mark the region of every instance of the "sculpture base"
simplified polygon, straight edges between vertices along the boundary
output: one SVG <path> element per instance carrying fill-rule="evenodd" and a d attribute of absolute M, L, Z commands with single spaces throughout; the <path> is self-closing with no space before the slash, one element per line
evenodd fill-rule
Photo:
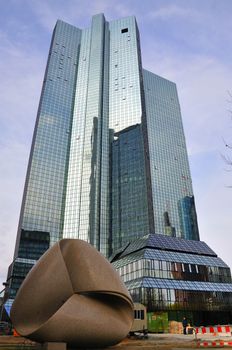
<path fill-rule="evenodd" d="M 66 343 L 56 342 L 46 342 L 48 343 L 43 343 L 42 349 L 45 350 L 66 350 L 67 348 Z"/>

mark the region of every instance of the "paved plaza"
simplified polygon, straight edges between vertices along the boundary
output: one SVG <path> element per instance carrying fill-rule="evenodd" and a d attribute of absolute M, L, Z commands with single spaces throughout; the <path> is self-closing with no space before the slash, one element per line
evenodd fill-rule
<path fill-rule="evenodd" d="M 149 334 L 148 339 L 128 338 L 124 339 L 121 343 L 106 349 L 113 350 L 131 350 L 159 349 L 168 350 L 196 348 L 196 343 L 194 335 L 160 334 Z M 20 349 L 42 350 L 41 344 L 35 343 L 28 340 L 22 337 L 4 336 L 0 336 L 0 349 L 11 350 L 16 349 Z M 70 348 L 68 350 L 76 350 Z M 87 350 L 86 348 L 81 350 Z"/>
<path fill-rule="evenodd" d="M 93 350 L 158 350 L 166 350 L 191 349 L 202 348 L 197 341 L 194 334 L 193 335 L 173 334 L 149 334 L 147 339 L 139 339 L 138 337 L 130 338 L 125 339 L 117 345 L 102 349 L 90 349 Z M 33 342 L 27 339 L 22 337 L 4 336 L 0 336 L 0 349 L 9 350 L 44 350 L 41 344 Z M 231 341 L 231 337 L 209 337 L 207 338 L 199 338 L 198 341 L 210 342 L 219 340 L 224 342 Z M 209 349 L 227 347 L 222 345 L 218 346 L 212 346 L 208 345 L 203 347 Z M 69 348 L 66 350 L 77 350 L 77 348 Z M 78 349 L 81 350 L 89 350 L 85 348 L 86 349 Z"/>

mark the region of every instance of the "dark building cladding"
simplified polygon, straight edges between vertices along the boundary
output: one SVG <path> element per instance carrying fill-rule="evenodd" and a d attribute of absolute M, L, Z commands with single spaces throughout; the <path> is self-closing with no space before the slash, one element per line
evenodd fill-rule
<path fill-rule="evenodd" d="M 121 276 L 131 294 L 134 302 L 140 302 L 147 306 L 148 312 L 153 312 L 162 311 L 167 313 L 169 321 L 173 320 L 177 320 L 181 321 L 186 314 L 193 325 L 202 325 L 226 323 L 231 323 L 232 317 L 231 307 L 232 301 L 232 292 L 231 275 L 229 267 L 202 241 L 190 240 L 155 234 L 150 234 L 125 245 L 111 256 L 110 260 Z"/>
<path fill-rule="evenodd" d="M 35 263 L 41 256 L 49 247 L 50 243 L 50 236 L 48 232 L 28 231 L 22 229 L 20 243 L 19 245 L 18 256 L 13 262 L 9 268 L 8 274 L 11 276 L 11 288 L 7 291 L 9 299 L 14 299 L 19 288 L 25 277 Z"/>
<path fill-rule="evenodd" d="M 127 128 L 119 132 L 114 134 L 114 139 L 112 143 L 111 158 L 111 220 L 112 250 L 114 251 L 126 243 L 144 235 L 149 231 L 149 223 L 148 204 L 146 192 L 146 184 L 145 163 L 143 137 L 141 125 L 136 125 Z"/>
<path fill-rule="evenodd" d="M 180 224 L 182 235 L 183 238 L 190 239 L 200 239 L 199 237 L 199 233 L 197 221 L 197 217 L 194 198 L 193 196 L 186 196 L 178 201 L 178 208 L 180 220 Z"/>
<path fill-rule="evenodd" d="M 20 258 L 33 259 L 38 260 L 43 253 L 49 248 L 50 242 L 50 236 L 48 232 L 34 231 L 27 231 L 22 229 L 21 236 L 21 238 L 19 246 L 18 257 Z"/>

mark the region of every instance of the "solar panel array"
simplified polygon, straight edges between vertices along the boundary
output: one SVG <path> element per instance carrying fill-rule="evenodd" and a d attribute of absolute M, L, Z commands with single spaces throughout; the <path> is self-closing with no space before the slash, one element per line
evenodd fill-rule
<path fill-rule="evenodd" d="M 126 248 L 130 243 L 129 242 L 127 243 L 115 251 L 113 253 L 109 258 L 109 261 L 112 262 L 115 260 L 117 260 L 117 259 Z"/>
<path fill-rule="evenodd" d="M 188 240 L 180 238 L 172 237 L 160 234 L 150 234 L 134 241 L 134 242 L 130 243 L 126 249 L 122 253 L 120 257 L 126 256 L 132 252 L 142 249 L 146 247 L 154 248 L 169 251 L 176 251 L 195 254 L 201 255 L 212 256 L 217 257 L 216 253 L 204 242 L 202 241 Z"/>
<path fill-rule="evenodd" d="M 151 247 L 159 248 L 163 248 L 168 250 L 172 250 L 185 252 L 189 252 L 193 253 L 206 255 L 217 256 L 215 252 L 204 242 L 203 241 L 189 240 L 180 238 L 172 237 L 160 234 L 150 234 L 149 237 L 147 244 L 153 246 Z"/>
<path fill-rule="evenodd" d="M 147 245 L 148 240 L 150 235 L 145 235 L 147 236 L 144 236 L 135 240 L 129 244 L 127 248 L 125 249 L 121 255 L 121 257 L 129 254 L 136 251 L 146 247 Z"/>

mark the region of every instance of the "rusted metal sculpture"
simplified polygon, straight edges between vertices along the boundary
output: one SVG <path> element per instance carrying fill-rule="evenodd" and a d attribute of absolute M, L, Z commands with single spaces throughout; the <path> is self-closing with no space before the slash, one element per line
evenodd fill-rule
<path fill-rule="evenodd" d="M 42 343 L 57 342 L 82 347 L 101 347 L 115 344 L 122 340 L 130 330 L 133 319 L 133 305 L 129 294 L 118 274 L 107 260 L 94 248 L 89 244 L 83 241 L 75 239 L 63 239 L 57 243 L 43 255 L 29 273 L 20 288 L 11 309 L 11 318 L 14 326 L 19 334 L 28 338 Z"/>

